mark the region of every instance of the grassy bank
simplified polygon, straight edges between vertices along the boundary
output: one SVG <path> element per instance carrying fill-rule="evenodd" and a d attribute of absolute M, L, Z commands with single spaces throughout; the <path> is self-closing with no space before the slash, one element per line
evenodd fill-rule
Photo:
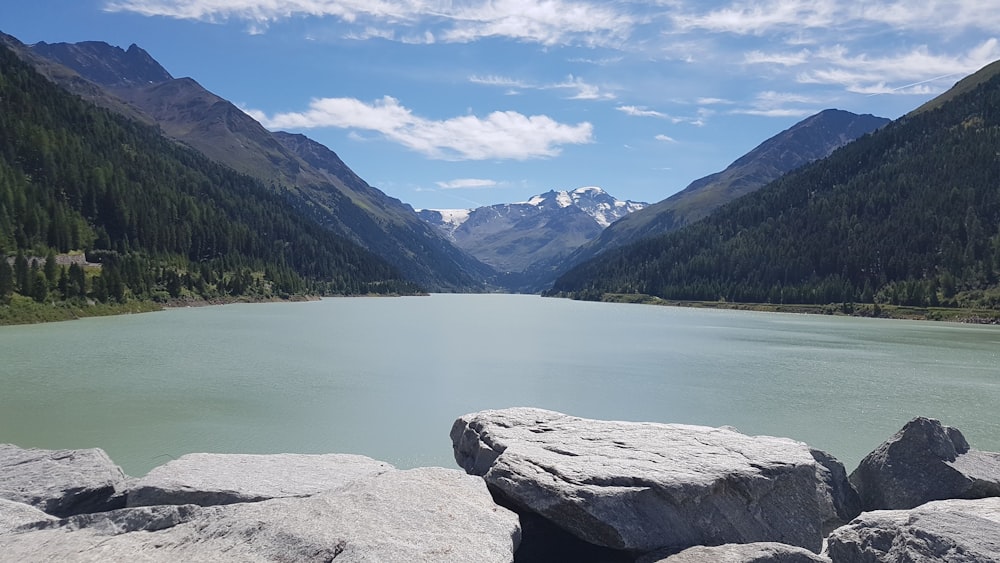
<path fill-rule="evenodd" d="M 163 305 L 155 302 L 131 300 L 123 304 L 116 303 L 110 304 L 97 303 L 93 304 L 81 301 L 50 303 L 38 303 L 31 299 L 14 294 L 9 305 L 0 306 L 0 325 L 14 325 L 73 320 L 81 318 L 150 312 L 161 310 Z"/>
<path fill-rule="evenodd" d="M 849 303 L 821 305 L 807 305 L 756 303 L 736 303 L 720 301 L 689 301 L 667 300 L 652 296 L 639 294 L 608 294 L 602 295 L 601 302 L 628 303 L 719 309 L 830 315 L 917 320 L 926 320 L 989 324 L 1000 324 L 1000 310 L 932 307 L 914 307 Z"/>

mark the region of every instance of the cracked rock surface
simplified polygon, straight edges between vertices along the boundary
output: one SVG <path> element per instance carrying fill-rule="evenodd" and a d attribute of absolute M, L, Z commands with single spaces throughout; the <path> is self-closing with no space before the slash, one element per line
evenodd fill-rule
<path fill-rule="evenodd" d="M 0 551 L 6 561 L 205 561 L 388 562 L 511 562 L 521 536 L 517 515 L 495 504 L 482 480 L 452 469 L 426 468 L 404 471 L 397 470 L 358 479 L 337 489 L 304 498 L 287 498 L 210 507 L 188 505 L 130 508 L 63 519 L 28 522 L 6 532 L 0 525 Z M 18 516 L 22 521 L 31 519 L 31 514 Z"/>
<path fill-rule="evenodd" d="M 919 417 L 910 421 L 899 431 L 865 457 L 850 477 L 860 496 L 863 509 L 867 511 L 885 509 L 908 509 L 932 500 L 955 499 L 970 499 L 1000 496 L 1000 453 L 972 450 L 961 432 L 934 419 Z"/>
<path fill-rule="evenodd" d="M 76 514 L 109 510 L 123 507 L 125 503 L 123 492 L 126 487 L 126 475 L 101 449 L 55 450 L 27 449 L 8 444 L 0 444 L 0 498 L 30 505 L 52 515 L 62 517 Z"/>
<path fill-rule="evenodd" d="M 144 506 L 193 504 L 204 506 L 260 501 L 274 498 L 306 496 L 341 487 L 357 479 L 381 474 L 393 469 L 393 465 L 361 455 L 339 454 L 310 455 L 306 454 L 272 454 L 266 455 L 197 453 L 185 455 L 156 468 L 132 484 L 128 491 L 127 506 L 132 507 Z"/>
<path fill-rule="evenodd" d="M 836 563 L 994 563 L 1000 560 L 1000 497 L 972 500 L 949 500 L 933 501 L 909 510 L 880 510 L 864 513 L 850 523 L 834 531 L 828 539 L 827 555 Z"/>
<path fill-rule="evenodd" d="M 701 546 L 692 547 L 672 555 L 658 556 L 654 554 L 638 559 L 636 563 L 830 563 L 829 559 L 823 556 L 815 554 L 803 548 L 772 542 L 760 542 L 747 544 L 729 544 L 711 547 Z"/>
<path fill-rule="evenodd" d="M 686 425 L 588 420 L 541 409 L 517 408 L 474 413 L 461 417 L 454 424 L 451 434 L 457 463 L 471 474 L 481 475 L 497 495 L 519 509 L 539 514 L 585 541 L 602 546 L 635 552 L 650 552 L 661 548 L 773 541 L 820 551 L 824 529 L 831 527 L 831 519 L 846 521 L 858 513 L 856 495 L 846 479 L 843 466 L 829 455 L 813 450 L 803 443 L 785 438 L 745 435 L 733 430 Z"/>

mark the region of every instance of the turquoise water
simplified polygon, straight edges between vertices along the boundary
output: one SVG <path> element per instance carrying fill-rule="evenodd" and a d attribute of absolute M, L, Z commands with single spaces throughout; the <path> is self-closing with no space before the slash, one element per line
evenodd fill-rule
<path fill-rule="evenodd" d="M 361 453 L 405 467 L 436 465 L 454 467 L 448 430 L 456 417 L 489 407 L 538 406 L 585 417 L 734 426 L 746 433 L 789 436 L 830 452 L 852 470 L 863 456 L 916 415 L 930 416 L 961 429 L 974 448 L 1000 452 L 1000 327 L 593 303 L 513 295 L 433 295 L 429 297 L 328 299 L 319 302 L 231 305 L 0 329 L 0 442 L 44 448 L 103 447 L 129 474 L 138 476 L 172 458 L 194 451 L 265 453 Z"/>

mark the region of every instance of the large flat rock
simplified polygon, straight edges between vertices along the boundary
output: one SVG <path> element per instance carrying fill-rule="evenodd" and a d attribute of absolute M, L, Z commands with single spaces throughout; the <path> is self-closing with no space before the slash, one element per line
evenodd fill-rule
<path fill-rule="evenodd" d="M 850 523 L 834 531 L 828 539 L 827 553 L 834 563 L 995 563 L 1000 560 L 1000 497 L 972 500 L 952 500 L 932 501 L 910 510 L 881 510 L 864 513 Z"/>
<path fill-rule="evenodd" d="M 340 454 L 311 455 L 305 454 L 272 454 L 266 455 L 197 453 L 186 455 L 155 468 L 132 484 L 128 492 L 127 505 L 131 507 L 159 505 L 174 505 L 193 504 L 203 506 L 259 501 L 277 498 L 306 496 L 341 487 L 357 479 L 381 474 L 393 469 L 390 464 L 360 455 Z"/>
<path fill-rule="evenodd" d="M 101 449 L 60 450 L 26 449 L 8 444 L 0 444 L 0 498 L 31 505 L 49 514 L 61 517 L 77 514 L 110 510 L 124 506 L 125 500 L 123 493 L 126 486 L 126 475 Z"/>
<path fill-rule="evenodd" d="M 729 544 L 718 546 L 697 546 L 689 548 L 675 554 L 662 556 L 650 555 L 639 558 L 635 563 L 831 563 L 830 559 L 813 553 L 803 548 L 770 542 L 759 542 L 746 544 Z"/>
<path fill-rule="evenodd" d="M 857 496 L 846 481 L 844 468 L 831 457 L 809 448 L 806 444 L 785 438 L 745 435 L 733 430 L 684 425 L 587 420 L 541 409 L 519 408 L 469 414 L 457 420 L 451 432 L 457 463 L 471 474 L 482 475 L 496 495 L 517 508 L 539 514 L 585 541 L 609 548 L 647 553 L 661 548 L 773 541 L 820 551 L 824 530 L 834 518 L 846 521 L 857 513 L 855 508 L 843 505 L 842 499 Z"/>
<path fill-rule="evenodd" d="M 426 468 L 403 471 L 395 470 L 371 477 L 363 477 L 337 489 L 309 497 L 280 499 L 209 507 L 175 506 L 128 508 L 99 515 L 81 516 L 40 524 L 32 529 L 0 535 L 0 552 L 9 560 L 172 562 L 176 561 L 251 562 L 262 561 L 341 562 L 511 562 L 520 538 L 518 519 L 515 513 L 496 505 L 482 480 L 452 469 Z"/>
<path fill-rule="evenodd" d="M 1000 495 L 1000 453 L 986 452 L 971 449 L 961 432 L 934 419 L 919 417 L 910 421 L 899 431 L 865 457 L 850 477 L 860 496 L 863 509 L 867 511 L 883 509 L 908 509 L 932 500 L 982 498 Z"/>

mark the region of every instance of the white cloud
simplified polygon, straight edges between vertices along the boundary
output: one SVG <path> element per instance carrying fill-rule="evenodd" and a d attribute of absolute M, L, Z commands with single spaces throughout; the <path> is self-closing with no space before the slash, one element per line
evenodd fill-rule
<path fill-rule="evenodd" d="M 664 134 L 659 134 L 654 137 L 655 140 L 660 141 L 672 143 L 676 143 L 679 142 L 675 139 L 671 137 Z"/>
<path fill-rule="evenodd" d="M 584 100 L 608 100 L 615 99 L 615 94 L 606 91 L 602 91 L 600 87 L 587 83 L 582 79 L 571 74 L 562 82 L 545 87 L 552 89 L 564 89 L 575 90 L 575 93 L 569 97 L 569 99 Z"/>
<path fill-rule="evenodd" d="M 944 82 L 938 90 L 925 85 L 935 81 L 971 73 L 1000 57 L 1000 42 L 995 38 L 990 38 L 961 55 L 953 56 L 931 53 L 925 45 L 906 52 L 878 57 L 865 54 L 850 55 L 846 47 L 838 46 L 820 51 L 816 55 L 817 68 L 800 73 L 797 78 L 800 83 L 840 85 L 850 91 L 860 93 L 882 93 L 925 94 L 939 91 L 949 84 Z M 905 84 L 903 86 L 889 86 L 893 82 Z"/>
<path fill-rule="evenodd" d="M 804 64 L 809 61 L 811 55 L 810 51 L 805 49 L 792 53 L 766 53 L 756 50 L 745 53 L 744 57 L 744 61 L 749 64 L 773 64 L 783 66 L 796 66 Z"/>
<path fill-rule="evenodd" d="M 694 13 L 673 15 L 674 23 L 678 28 L 688 30 L 702 29 L 710 31 L 749 35 L 759 35 L 777 28 L 822 28 L 837 24 L 837 15 L 843 12 L 837 5 L 843 3 L 836 0 L 781 0 L 747 1 L 739 0 L 728 6 L 700 14 Z"/>
<path fill-rule="evenodd" d="M 457 179 L 449 181 L 440 181 L 435 183 L 442 189 L 479 189 L 495 187 L 499 184 L 496 181 L 487 179 L 463 178 L 465 179 Z"/>
<path fill-rule="evenodd" d="M 478 76 L 480 75 L 474 75 L 469 77 L 469 82 L 482 85 L 521 89 L 534 88 L 531 84 L 517 79 L 494 75 Z"/>
<path fill-rule="evenodd" d="M 387 96 L 370 103 L 351 98 L 325 98 L 312 100 L 307 111 L 280 113 L 270 116 L 255 110 L 244 110 L 269 129 L 297 129 L 332 127 L 375 131 L 387 139 L 432 158 L 446 160 L 525 159 L 556 156 L 560 153 L 562 145 L 589 143 L 593 141 L 593 126 L 587 122 L 571 125 L 560 123 L 545 115 L 526 116 L 514 111 L 496 111 L 484 117 L 468 115 L 441 120 L 431 120 L 416 115 L 394 98 Z"/>
<path fill-rule="evenodd" d="M 556 83 L 542 84 L 535 84 L 525 81 L 507 77 L 492 75 L 483 76 L 475 75 L 468 78 L 470 82 L 477 84 L 502 87 L 510 89 L 507 93 L 512 94 L 517 89 L 554 90 L 571 90 L 576 91 L 567 98 L 575 100 L 612 100 L 617 96 L 613 93 L 603 90 L 599 86 L 588 83 L 581 78 L 570 74 L 565 80 Z"/>
<path fill-rule="evenodd" d="M 274 22 L 302 16 L 337 18 L 349 24 L 378 22 L 411 29 L 435 25 L 441 32 L 428 37 L 422 33 L 406 35 L 414 42 L 441 41 L 463 43 L 490 37 L 501 37 L 549 45 L 567 44 L 614 45 L 625 40 L 636 23 L 631 15 L 599 2 L 584 2 L 564 0 L 471 0 L 460 2 L 445 0 L 110 0 L 104 5 L 107 11 L 127 11 L 149 16 L 160 16 L 213 22 L 234 19 L 262 22 Z"/>
<path fill-rule="evenodd" d="M 920 2 L 905 0 L 735 0 L 724 7 L 700 12 L 694 7 L 670 15 L 675 26 L 684 31 L 702 30 L 743 35 L 762 35 L 774 33 L 801 33 L 803 29 L 823 31 L 884 29 L 939 32 L 947 30 L 953 33 L 963 29 L 978 29 L 991 32 L 1000 26 L 1000 11 L 994 1 L 970 0 L 924 0 Z M 802 36 L 797 34 L 796 41 L 801 42 Z"/>
<path fill-rule="evenodd" d="M 668 115 L 659 111 L 647 109 L 647 108 L 631 105 L 621 105 L 616 108 L 616 110 L 620 111 L 630 116 L 639 117 L 654 117 L 658 118 L 669 119 Z"/>
<path fill-rule="evenodd" d="M 713 113 L 710 109 L 699 108 L 697 117 L 683 116 L 675 116 L 659 111 L 640 106 L 628 105 L 619 105 L 616 110 L 634 117 L 649 117 L 668 120 L 674 124 L 679 124 L 684 123 L 700 127 L 705 124 L 704 119 Z M 725 100 L 719 100 L 720 104 Z"/>
<path fill-rule="evenodd" d="M 824 100 L 818 97 L 793 93 L 766 91 L 757 94 L 747 107 L 736 108 L 729 112 L 733 114 L 752 115 L 768 117 L 804 117 L 818 112 L 818 106 L 822 104 Z"/>
<path fill-rule="evenodd" d="M 726 99 L 714 97 L 701 97 L 696 100 L 696 104 L 701 105 L 731 105 L 735 103 L 734 101 Z"/>

